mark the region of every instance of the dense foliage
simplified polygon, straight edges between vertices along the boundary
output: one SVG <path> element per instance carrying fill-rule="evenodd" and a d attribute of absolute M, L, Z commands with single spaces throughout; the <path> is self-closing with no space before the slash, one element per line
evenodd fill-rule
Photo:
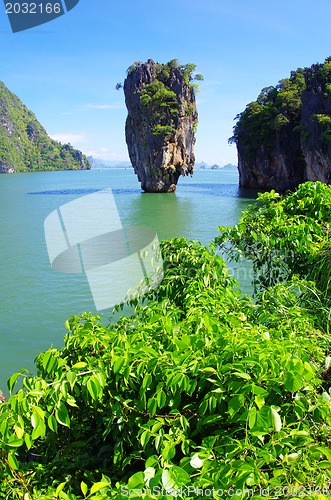
<path fill-rule="evenodd" d="M 316 280 L 321 292 L 328 297 L 330 285 L 331 271 L 330 235 L 331 225 L 331 187 L 319 182 L 309 182 L 300 185 L 296 192 L 283 196 L 273 191 L 259 195 L 255 204 L 249 206 L 248 210 L 243 213 L 236 227 L 220 227 L 220 236 L 216 239 L 216 243 L 227 251 L 228 255 L 237 262 L 243 257 L 252 261 L 255 273 L 255 286 L 260 289 L 268 287 L 297 275 L 301 277 Z"/>
<path fill-rule="evenodd" d="M 265 152 L 270 153 L 277 143 L 277 139 L 290 134 L 294 143 L 300 143 L 300 134 L 306 142 L 309 131 L 301 121 L 302 101 L 302 93 L 306 90 L 310 91 L 317 85 L 325 98 L 331 98 L 331 56 L 322 64 L 315 64 L 311 68 L 299 69 L 292 71 L 290 77 L 279 81 L 278 85 L 264 88 L 256 100 L 247 105 L 245 110 L 236 117 L 237 122 L 234 128 L 234 134 L 228 141 L 241 145 L 245 148 L 248 163 L 255 158 L 261 146 Z M 331 140 L 329 114 L 323 113 L 319 115 L 312 114 L 310 119 L 322 124 L 322 139 L 327 145 Z M 300 155 L 297 156 L 298 166 L 300 163 Z"/>
<path fill-rule="evenodd" d="M 79 151 L 75 150 L 70 144 L 62 145 L 48 136 L 45 130 L 37 120 L 34 114 L 26 108 L 16 95 L 10 92 L 1 81 L 0 83 L 0 171 L 11 171 L 24 172 L 46 170 L 58 170 L 87 169 L 91 168 L 90 164 L 86 157 Z"/>
<path fill-rule="evenodd" d="M 330 474 L 331 453 L 329 449 L 331 411 L 329 391 L 330 341 L 328 336 L 316 327 L 319 299 L 313 284 L 295 278 L 265 291 L 255 302 L 241 295 L 238 285 L 213 247 L 208 248 L 183 239 L 162 242 L 166 276 L 159 288 L 151 292 L 148 303 L 137 304 L 134 316 L 103 326 L 99 317 L 88 314 L 73 317 L 68 321 L 64 347 L 59 350 L 51 349 L 37 357 L 38 376 L 32 377 L 23 370 L 10 378 L 8 385 L 12 395 L 0 408 L 0 498 L 26 500 L 132 498 L 155 499 L 221 497 L 237 499 L 253 498 L 326 498 Z M 14 385 L 22 375 L 24 386 L 15 393 Z"/>

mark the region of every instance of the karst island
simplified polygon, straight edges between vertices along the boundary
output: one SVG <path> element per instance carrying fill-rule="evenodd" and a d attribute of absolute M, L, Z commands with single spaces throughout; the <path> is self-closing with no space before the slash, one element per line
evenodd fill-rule
<path fill-rule="evenodd" d="M 239 181 L 241 186 L 267 190 L 272 189 L 283 191 L 289 189 L 293 190 L 306 181 L 320 181 L 327 184 L 331 184 L 331 57 L 328 57 L 323 64 L 314 64 L 310 67 L 292 71 L 290 77 L 280 80 L 278 85 L 264 88 L 256 100 L 247 105 L 246 109 L 236 117 L 238 121 L 234 128 L 234 135 L 229 140 L 236 143 L 238 152 Z"/>
<path fill-rule="evenodd" d="M 159 64 L 150 59 L 146 63 L 135 62 L 128 70 L 124 85 L 125 100 L 128 112 L 126 123 L 126 140 L 132 165 L 145 192 L 175 192 L 179 176 L 193 175 L 193 169 L 195 161 L 194 153 L 195 135 L 198 119 L 195 96 L 197 85 L 193 80 L 203 80 L 202 74 L 194 74 L 196 66 L 192 64 L 180 65 L 176 59 L 164 64 Z"/>

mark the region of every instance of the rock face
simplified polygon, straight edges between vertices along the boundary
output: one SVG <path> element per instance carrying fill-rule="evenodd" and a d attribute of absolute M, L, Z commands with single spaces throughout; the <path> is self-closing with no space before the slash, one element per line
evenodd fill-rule
<path fill-rule="evenodd" d="M 249 159 L 246 148 L 239 143 L 237 144 L 238 157 L 239 183 L 241 187 L 248 187 L 260 189 L 275 189 L 281 191 L 288 189 L 294 189 L 301 183 L 305 181 L 304 173 L 305 169 L 304 161 L 300 146 L 300 135 L 292 131 L 291 127 L 287 127 L 286 131 L 281 134 L 278 133 L 271 151 L 262 145 L 259 147 L 253 160 Z"/>
<path fill-rule="evenodd" d="M 331 57 L 322 64 L 315 64 L 311 68 L 299 69 L 291 74 L 291 78 L 280 81 L 278 86 L 264 89 L 256 101 L 249 104 L 244 112 L 239 115 L 232 140 L 237 143 L 239 180 L 241 186 L 262 189 L 274 189 L 282 191 L 296 188 L 301 182 L 312 181 L 331 182 Z"/>
<path fill-rule="evenodd" d="M 320 73 L 319 65 L 315 65 L 306 71 L 306 81 L 307 87 L 302 93 L 301 97 L 302 105 L 302 113 L 301 122 L 303 129 L 301 136 L 301 146 L 306 164 L 305 176 L 307 180 L 318 181 L 329 184 L 331 181 L 331 67 L 325 79 Z"/>
<path fill-rule="evenodd" d="M 125 99 L 128 112 L 126 123 L 126 140 L 130 158 L 143 190 L 147 192 L 175 192 L 179 176 L 193 175 L 195 132 L 198 117 L 196 108 L 194 88 L 190 82 L 191 78 L 191 72 L 173 62 L 163 65 L 148 59 L 147 63 L 136 63 L 128 70 L 128 74 L 124 84 Z"/>
<path fill-rule="evenodd" d="M 1 81 L 0 83 L 0 173 L 30 172 L 40 170 L 59 170 L 90 169 L 91 165 L 85 156 L 79 151 L 75 149 L 69 144 L 63 145 L 51 139 L 31 111 L 27 109 L 17 96 L 11 92 Z"/>

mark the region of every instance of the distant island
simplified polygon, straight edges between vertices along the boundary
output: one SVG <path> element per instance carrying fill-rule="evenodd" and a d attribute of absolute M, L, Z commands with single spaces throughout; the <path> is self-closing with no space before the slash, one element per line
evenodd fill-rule
<path fill-rule="evenodd" d="M 279 81 L 278 85 L 264 88 L 255 101 L 248 104 L 245 110 L 237 116 L 233 137 L 228 141 L 236 143 L 238 154 L 239 181 L 241 186 L 278 190 L 295 189 L 298 185 L 307 181 L 320 181 L 327 184 L 331 184 L 331 57 L 328 57 L 323 64 L 313 64 L 311 67 L 292 71 L 290 77 Z"/>
<path fill-rule="evenodd" d="M 0 173 L 30 172 L 37 171 L 66 170 L 83 170 L 90 169 L 91 166 L 85 155 L 80 151 L 75 149 L 69 144 L 64 145 L 50 138 L 33 113 L 22 103 L 18 97 L 14 94 L 0 81 Z"/>
<path fill-rule="evenodd" d="M 96 158 L 92 156 L 87 157 L 93 169 L 109 169 L 114 168 L 119 169 L 117 168 L 123 169 L 132 168 L 131 162 L 125 161 L 107 160 L 100 158 Z M 203 161 L 194 164 L 194 168 L 198 169 L 225 170 L 237 170 L 239 166 L 229 163 L 223 166 L 222 167 L 216 164 L 210 165 Z"/>
<path fill-rule="evenodd" d="M 92 169 L 102 169 L 121 168 L 123 169 L 128 168 L 132 168 L 132 164 L 128 161 L 124 161 L 108 160 L 100 158 L 96 158 L 92 156 L 87 156 L 87 158 L 91 165 Z"/>
<path fill-rule="evenodd" d="M 206 162 L 202 161 L 201 162 L 195 163 L 195 168 L 200 169 L 222 170 L 237 170 L 239 166 L 229 163 L 223 166 L 222 167 L 217 164 L 209 165 Z"/>

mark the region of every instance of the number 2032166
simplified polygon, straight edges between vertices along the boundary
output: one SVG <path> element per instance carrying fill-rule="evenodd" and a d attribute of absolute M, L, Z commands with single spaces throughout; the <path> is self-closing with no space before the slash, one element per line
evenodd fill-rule
<path fill-rule="evenodd" d="M 44 14 L 42 13 L 51 14 L 57 14 L 61 13 L 61 3 L 49 3 L 51 2 L 45 4 L 41 3 L 26 3 L 19 4 L 21 3 L 6 3 L 5 5 L 7 14 Z"/>

